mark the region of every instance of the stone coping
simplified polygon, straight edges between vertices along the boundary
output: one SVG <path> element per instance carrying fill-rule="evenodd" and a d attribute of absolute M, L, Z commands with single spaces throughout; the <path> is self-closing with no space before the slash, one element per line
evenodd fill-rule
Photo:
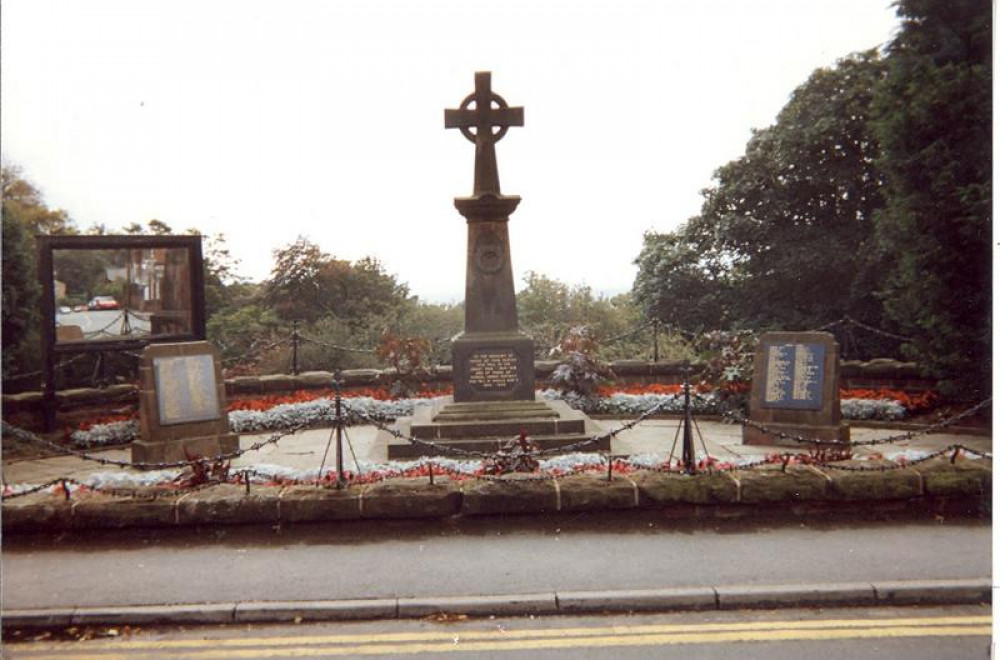
<path fill-rule="evenodd" d="M 911 467 L 883 472 L 857 472 L 802 466 L 768 466 L 747 471 L 704 473 L 695 476 L 647 471 L 614 475 L 609 482 L 605 474 L 589 473 L 553 478 L 514 474 L 499 480 L 473 478 L 457 481 L 438 475 L 432 485 L 427 478 L 403 478 L 337 489 L 312 486 L 252 486 L 248 495 L 244 486 L 221 484 L 177 496 L 160 495 L 154 499 L 149 490 L 134 498 L 79 491 L 70 498 L 41 492 L 5 500 L 2 506 L 3 532 L 243 524 L 273 524 L 395 519 L 425 519 L 468 516 L 579 513 L 643 508 L 660 510 L 667 519 L 709 519 L 764 516 L 891 515 L 897 513 L 950 511 L 957 514 L 980 515 L 991 499 L 992 467 L 990 461 L 940 458 Z M 844 465 L 875 466 L 877 461 L 858 461 Z"/>

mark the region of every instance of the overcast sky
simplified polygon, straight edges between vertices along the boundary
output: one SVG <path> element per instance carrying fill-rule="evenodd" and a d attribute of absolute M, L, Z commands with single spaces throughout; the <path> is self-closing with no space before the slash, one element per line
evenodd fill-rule
<path fill-rule="evenodd" d="M 464 292 L 465 228 L 451 198 L 471 194 L 474 147 L 456 131 L 443 128 L 443 113 L 472 92 L 474 71 L 492 70 L 494 91 L 525 111 L 525 127 L 511 129 L 497 147 L 501 189 L 524 199 L 509 223 L 516 281 L 529 269 L 608 293 L 630 288 L 644 230 L 667 231 L 697 212 L 714 169 L 742 154 L 751 129 L 770 125 L 792 91 L 814 70 L 853 52 L 884 45 L 899 24 L 888 0 L 706 0 L 678 2 L 470 2 L 84 1 L 4 0 L 2 4 L 2 148 L 5 162 L 19 164 L 52 207 L 65 208 L 82 229 L 99 222 L 113 228 L 157 218 L 175 228 L 224 233 L 246 276 L 259 280 L 269 276 L 272 250 L 305 236 L 336 257 L 351 259 L 373 254 L 420 297 L 436 301 L 460 300 Z"/>

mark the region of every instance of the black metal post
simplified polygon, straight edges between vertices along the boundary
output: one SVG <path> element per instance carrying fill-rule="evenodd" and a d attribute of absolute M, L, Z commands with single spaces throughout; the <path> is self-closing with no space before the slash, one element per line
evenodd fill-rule
<path fill-rule="evenodd" d="M 690 475 L 694 475 L 697 471 L 695 463 L 695 453 L 692 426 L 691 399 L 690 394 L 690 365 L 685 361 L 684 374 L 685 374 L 684 387 L 684 424 L 682 454 L 682 460 L 685 466 L 685 472 Z"/>
<path fill-rule="evenodd" d="M 333 382 L 333 386 L 335 391 L 335 414 L 336 418 L 335 422 L 336 446 L 336 465 L 337 489 L 343 488 L 345 484 L 343 465 L 343 446 L 342 442 L 344 422 L 342 411 L 342 390 L 343 382 L 339 368 L 335 373 Z"/>
<path fill-rule="evenodd" d="M 653 319 L 653 362 L 657 363 L 659 359 L 659 337 L 660 319 Z"/>
<path fill-rule="evenodd" d="M 108 356 L 106 352 L 103 351 L 98 354 L 98 385 L 99 389 L 106 389 L 109 383 Z"/>
<path fill-rule="evenodd" d="M 294 320 L 292 324 L 293 325 L 292 332 L 292 347 L 293 351 L 292 356 L 292 371 L 293 375 L 299 375 L 299 347 L 300 337 L 298 328 L 299 324 L 299 320 Z"/>

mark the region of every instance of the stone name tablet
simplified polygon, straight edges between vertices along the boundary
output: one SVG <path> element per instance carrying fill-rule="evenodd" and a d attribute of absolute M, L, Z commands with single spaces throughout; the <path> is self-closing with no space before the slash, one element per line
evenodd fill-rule
<path fill-rule="evenodd" d="M 823 407 L 824 366 L 826 354 L 826 346 L 818 343 L 781 344 L 765 344 L 764 382 L 762 404 L 764 408 L 786 409 L 819 410 Z"/>
<path fill-rule="evenodd" d="M 220 415 L 214 360 L 211 354 L 174 357 L 161 357 L 153 359 L 153 366 L 160 425 L 171 425 L 205 421 L 218 419 Z"/>
<path fill-rule="evenodd" d="M 140 437 L 131 447 L 133 462 L 151 464 L 217 457 L 230 454 L 239 448 L 239 437 L 230 431 L 227 411 L 225 387 L 218 353 L 212 345 L 204 341 L 195 342 L 151 344 L 144 349 L 139 366 L 140 386 L 139 399 Z"/>
<path fill-rule="evenodd" d="M 755 424 L 743 426 L 743 444 L 796 447 L 800 449 L 849 443 L 850 429 L 841 420 L 839 393 L 839 351 L 833 336 L 825 332 L 769 332 L 762 335 L 754 355 L 754 374 L 748 406 L 750 420 Z"/>

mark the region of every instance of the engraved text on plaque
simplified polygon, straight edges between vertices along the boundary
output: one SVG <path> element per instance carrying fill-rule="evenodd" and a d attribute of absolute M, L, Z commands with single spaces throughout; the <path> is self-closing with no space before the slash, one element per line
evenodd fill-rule
<path fill-rule="evenodd" d="M 160 425 L 169 425 L 198 422 L 219 419 L 220 411 L 214 361 L 211 354 L 174 357 L 157 357 L 153 359 L 153 365 Z"/>
<path fill-rule="evenodd" d="M 468 363 L 469 374 L 468 381 L 473 389 L 481 391 L 501 391 L 513 389 L 518 383 L 518 362 L 516 354 L 510 350 L 500 350 L 478 351 L 469 356 Z"/>
<path fill-rule="evenodd" d="M 763 400 L 760 404 L 766 408 L 812 410 L 820 410 L 822 406 L 825 354 L 825 346 L 821 344 L 803 343 L 799 344 L 771 344 L 766 346 Z"/>

